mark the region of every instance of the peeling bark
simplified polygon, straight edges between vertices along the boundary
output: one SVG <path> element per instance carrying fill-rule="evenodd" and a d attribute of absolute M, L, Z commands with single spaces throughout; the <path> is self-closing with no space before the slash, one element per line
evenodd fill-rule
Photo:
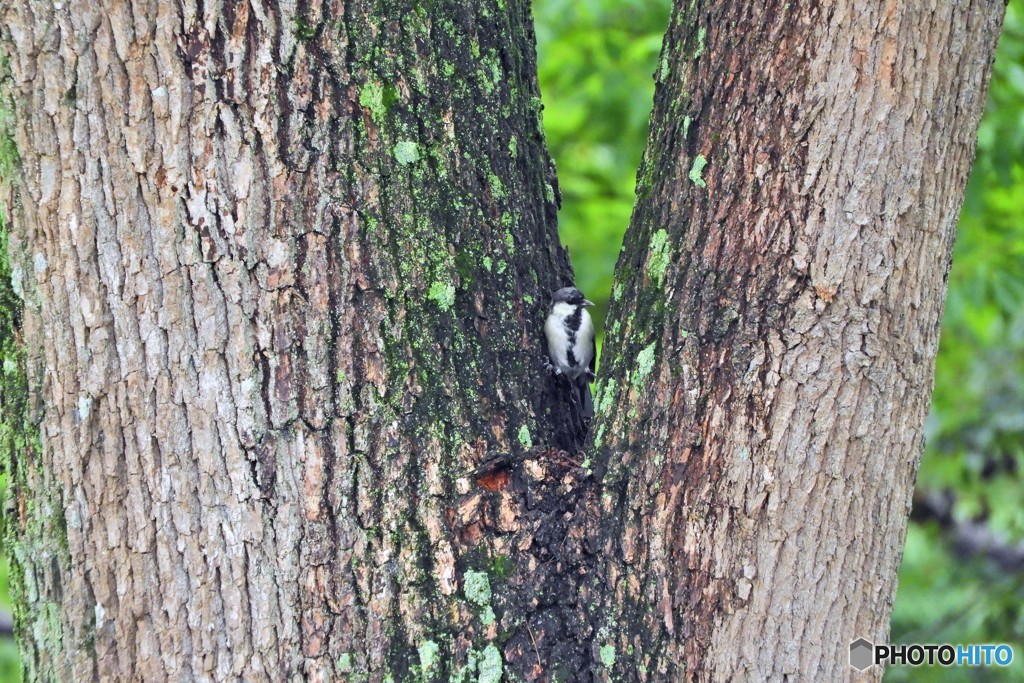
<path fill-rule="evenodd" d="M 598 399 L 597 446 L 606 465 L 602 580 L 611 582 L 602 605 L 605 641 L 619 653 L 611 673 L 627 680 L 837 680 L 848 676 L 847 645 L 858 636 L 885 643 L 928 404 L 952 244 L 1003 10 L 1001 1 L 978 0 L 952 3 L 677 3 L 663 50 L 648 150 L 638 177 L 638 202 L 619 262 Z"/>

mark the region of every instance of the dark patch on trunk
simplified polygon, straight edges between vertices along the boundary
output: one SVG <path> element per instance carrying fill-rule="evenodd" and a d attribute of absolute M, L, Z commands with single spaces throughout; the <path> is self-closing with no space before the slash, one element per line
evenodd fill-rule
<path fill-rule="evenodd" d="M 599 486 L 589 471 L 576 456 L 556 448 L 536 448 L 515 462 L 505 459 L 477 483 L 482 487 L 462 497 L 449 514 L 458 537 L 468 544 L 460 550 L 469 568 L 487 570 L 494 595 L 492 605 L 499 618 L 507 614 L 517 615 L 512 629 L 504 634 L 503 658 L 505 669 L 526 681 L 590 681 L 591 646 L 589 640 L 594 631 L 591 578 L 597 565 L 598 544 L 596 509 Z M 502 556 L 478 556 L 474 547 L 483 535 L 505 537 L 512 552 Z M 492 492 L 486 484 L 499 478 L 504 482 L 501 488 Z"/>

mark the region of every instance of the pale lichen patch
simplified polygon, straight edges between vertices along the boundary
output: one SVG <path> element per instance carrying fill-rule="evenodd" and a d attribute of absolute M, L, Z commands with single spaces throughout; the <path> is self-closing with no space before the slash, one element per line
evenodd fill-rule
<path fill-rule="evenodd" d="M 424 674 L 428 674 L 433 671 L 439 662 L 440 646 L 435 641 L 427 640 L 418 647 L 418 652 L 421 668 Z"/>
<path fill-rule="evenodd" d="M 435 281 L 431 286 L 428 292 L 428 298 L 436 303 L 441 310 L 446 312 L 450 310 L 454 304 L 455 296 L 455 286 L 447 282 Z"/>
<path fill-rule="evenodd" d="M 664 277 L 669 261 L 669 254 L 670 248 L 668 244 L 668 234 L 664 229 L 660 229 L 652 236 L 649 248 L 647 264 L 647 270 L 649 275 L 660 284 Z"/>
<path fill-rule="evenodd" d="M 705 49 L 706 29 L 705 27 L 700 27 L 698 30 L 698 34 L 697 38 L 698 42 L 697 48 L 694 54 L 695 59 L 700 57 L 704 53 Z"/>
<path fill-rule="evenodd" d="M 406 165 L 417 162 L 420 158 L 420 152 L 418 143 L 407 140 L 402 140 L 397 143 L 394 148 L 394 155 L 399 164 Z"/>
<path fill-rule="evenodd" d="M 490 644 L 483 650 L 478 671 L 478 683 L 498 683 L 501 681 L 503 672 L 503 663 L 500 651 L 494 644 Z"/>
<path fill-rule="evenodd" d="M 639 352 L 637 356 L 637 370 L 633 380 L 634 384 L 638 384 L 644 380 L 651 372 L 654 366 L 656 342 L 653 342 Z"/>
<path fill-rule="evenodd" d="M 695 185 L 702 188 L 706 187 L 706 182 L 702 176 L 703 170 L 707 164 L 707 159 L 702 155 L 697 155 L 694 159 L 688 177 Z"/>
<path fill-rule="evenodd" d="M 466 597 L 469 601 L 481 607 L 489 606 L 491 601 L 492 593 L 488 575 L 484 572 L 472 570 L 468 570 L 464 576 L 463 590 Z"/>

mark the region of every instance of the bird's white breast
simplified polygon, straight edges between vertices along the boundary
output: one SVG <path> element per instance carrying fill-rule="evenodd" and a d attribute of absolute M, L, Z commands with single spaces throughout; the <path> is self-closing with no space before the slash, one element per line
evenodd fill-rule
<path fill-rule="evenodd" d="M 567 351 L 569 347 L 568 340 L 568 331 L 565 324 L 566 315 L 563 309 L 568 309 L 570 316 L 574 308 L 565 303 L 559 303 L 554 306 L 545 323 L 545 334 L 547 339 L 549 355 L 553 364 L 559 369 L 564 371 L 568 368 Z"/>
<path fill-rule="evenodd" d="M 556 367 L 574 379 L 588 368 L 593 356 L 594 327 L 589 313 L 583 308 L 580 312 L 580 324 L 570 348 L 576 364 L 570 364 L 568 354 L 570 347 L 570 336 L 572 331 L 567 320 L 576 313 L 576 306 L 560 302 L 554 305 L 545 325 L 545 332 L 548 344 L 549 356 Z"/>

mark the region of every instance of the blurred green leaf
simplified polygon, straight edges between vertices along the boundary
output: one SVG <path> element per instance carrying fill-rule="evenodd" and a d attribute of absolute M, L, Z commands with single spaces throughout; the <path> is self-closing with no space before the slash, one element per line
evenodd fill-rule
<path fill-rule="evenodd" d="M 571 254 L 578 285 L 597 306 L 594 314 L 602 328 L 612 287 L 613 269 L 633 209 L 636 172 L 645 143 L 654 89 L 654 73 L 670 9 L 669 0 L 591 0 L 587 2 L 560 0 L 539 0 L 533 4 L 537 25 L 540 85 L 545 106 L 544 123 L 549 146 L 556 163 L 564 203 L 559 216 L 560 233 Z"/>

